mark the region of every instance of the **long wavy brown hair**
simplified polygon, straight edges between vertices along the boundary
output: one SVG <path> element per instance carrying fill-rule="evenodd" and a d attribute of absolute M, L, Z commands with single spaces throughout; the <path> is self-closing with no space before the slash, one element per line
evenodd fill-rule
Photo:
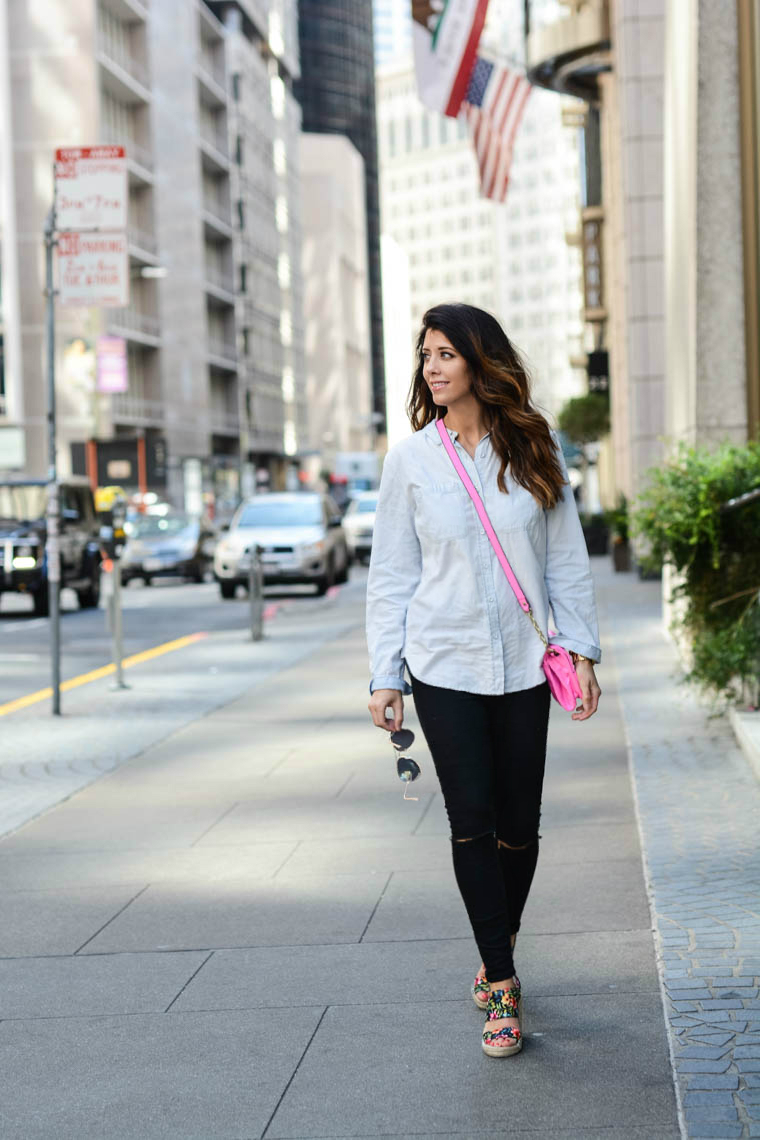
<path fill-rule="evenodd" d="M 416 345 L 416 363 L 407 403 L 407 410 L 413 429 L 418 431 L 437 418 L 445 416 L 447 408 L 435 404 L 430 389 L 423 376 L 424 361 L 422 351 L 426 332 L 431 329 L 441 332 L 467 363 L 473 393 L 480 402 L 493 447 L 500 459 L 498 486 L 502 492 L 508 493 L 504 475 L 509 464 L 514 481 L 530 492 L 542 507 L 551 510 L 559 501 L 565 480 L 546 418 L 531 404 L 529 376 L 525 364 L 496 319 L 481 309 L 462 303 L 437 305 L 425 312 Z"/>

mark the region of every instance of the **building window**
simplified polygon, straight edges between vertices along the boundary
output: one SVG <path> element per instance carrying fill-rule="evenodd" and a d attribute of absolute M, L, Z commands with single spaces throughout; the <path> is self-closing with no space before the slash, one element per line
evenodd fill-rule
<path fill-rule="evenodd" d="M 239 133 L 236 137 L 235 150 L 235 161 L 238 166 L 242 166 L 243 162 L 243 138 Z"/>
<path fill-rule="evenodd" d="M 273 160 L 275 173 L 280 176 L 285 176 L 287 172 L 287 163 L 286 146 L 285 141 L 281 138 L 276 138 L 273 142 Z"/>
<path fill-rule="evenodd" d="M 407 115 L 405 119 L 405 148 L 407 153 L 411 152 L 413 148 L 413 125 L 411 116 Z"/>
<path fill-rule="evenodd" d="M 430 118 L 429 114 L 425 113 L 422 118 L 422 144 L 423 148 L 428 148 L 430 145 Z"/>
<path fill-rule="evenodd" d="M 236 205 L 237 209 L 238 223 L 239 229 L 242 230 L 245 228 L 245 221 L 244 202 L 242 199 L 238 199 Z"/>
<path fill-rule="evenodd" d="M 394 120 L 390 120 L 388 124 L 388 137 L 389 153 L 391 157 L 395 156 L 397 152 L 396 137 L 396 125 Z"/>
<path fill-rule="evenodd" d="M 231 77 L 233 98 L 235 102 L 240 102 L 241 81 L 241 77 L 239 73 L 233 73 Z"/>
<path fill-rule="evenodd" d="M 250 351 L 250 330 L 247 326 L 242 329 L 242 354 L 247 357 Z M 249 392 L 246 392 L 247 404 L 249 399 Z"/>
<path fill-rule="evenodd" d="M 242 263 L 239 267 L 239 291 L 242 295 L 247 292 L 247 267 L 245 263 Z"/>

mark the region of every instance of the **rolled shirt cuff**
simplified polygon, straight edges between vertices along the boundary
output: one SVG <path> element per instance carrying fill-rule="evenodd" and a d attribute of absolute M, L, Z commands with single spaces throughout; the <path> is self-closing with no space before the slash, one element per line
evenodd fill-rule
<path fill-rule="evenodd" d="M 588 658 L 595 663 L 599 663 L 601 659 L 601 650 L 599 647 L 560 635 L 548 637 L 549 643 L 563 647 L 569 651 L 577 653 Z"/>
<path fill-rule="evenodd" d="M 391 689 L 400 690 L 404 695 L 408 695 L 412 693 L 412 686 L 404 679 L 403 675 L 399 676 L 381 675 L 382 676 L 373 677 L 370 683 L 369 690 L 371 694 L 377 689 Z"/>

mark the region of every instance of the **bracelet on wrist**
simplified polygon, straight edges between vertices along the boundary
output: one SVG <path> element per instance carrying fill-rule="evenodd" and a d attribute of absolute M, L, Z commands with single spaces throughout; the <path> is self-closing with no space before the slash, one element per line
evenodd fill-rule
<path fill-rule="evenodd" d="M 574 651 L 570 651 L 570 655 L 574 663 L 576 664 L 581 661 L 585 661 L 591 663 L 592 665 L 596 663 L 594 660 L 582 654 L 578 653 Z"/>

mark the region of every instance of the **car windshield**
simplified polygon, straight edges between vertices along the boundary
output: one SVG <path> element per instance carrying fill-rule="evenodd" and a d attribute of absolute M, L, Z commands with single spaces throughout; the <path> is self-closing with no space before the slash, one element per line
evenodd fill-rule
<path fill-rule="evenodd" d="M 196 531 L 197 523 L 187 515 L 170 515 L 168 516 L 144 516 L 134 522 L 131 532 L 131 537 L 143 539 L 147 538 L 175 536 L 185 531 Z"/>
<path fill-rule="evenodd" d="M 40 520 L 45 517 L 46 509 L 46 487 L 37 485 L 32 486 L 0 484 L 0 517 L 13 520 Z"/>
<path fill-rule="evenodd" d="M 377 502 L 377 498 L 370 498 L 368 499 L 363 499 L 358 501 L 357 508 L 357 513 L 372 513 L 376 511 Z"/>
<path fill-rule="evenodd" d="M 321 504 L 318 499 L 306 498 L 302 501 L 293 500 L 289 501 L 268 500 L 262 496 L 261 500 L 245 506 L 235 526 L 243 528 L 258 528 L 320 525 L 323 520 Z"/>

